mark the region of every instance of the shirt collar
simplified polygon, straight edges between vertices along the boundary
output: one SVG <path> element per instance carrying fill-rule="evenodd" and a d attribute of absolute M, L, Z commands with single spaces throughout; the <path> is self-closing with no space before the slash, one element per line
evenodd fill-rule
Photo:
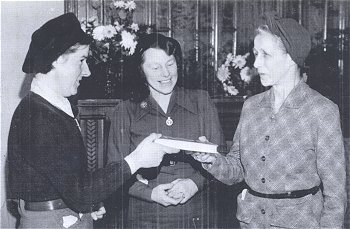
<path fill-rule="evenodd" d="M 287 97 L 282 106 L 288 108 L 294 109 L 298 109 L 301 105 L 303 101 L 305 98 L 308 86 L 306 83 L 306 79 L 304 76 L 296 86 L 295 86 Z M 269 90 L 264 94 L 262 99 L 259 104 L 259 107 L 270 108 L 272 108 L 272 101 L 274 101 L 272 88 Z"/>
<path fill-rule="evenodd" d="M 47 86 L 43 81 L 38 78 L 34 77 L 32 82 L 31 85 L 31 91 L 41 96 L 42 97 L 54 106 L 61 110 L 70 116 L 74 118 L 74 117 L 71 105 L 68 99 L 58 94 Z"/>
<path fill-rule="evenodd" d="M 185 92 L 186 89 L 175 87 L 172 95 L 170 100 L 168 110 L 171 112 L 175 104 L 187 110 L 192 113 L 196 114 L 198 113 L 196 104 L 194 102 L 189 95 L 190 94 Z M 138 120 L 142 118 L 145 114 L 150 113 L 152 109 L 156 110 L 161 109 L 151 95 L 150 95 L 144 100 L 138 104 L 138 108 L 136 111 L 136 119 Z"/>
<path fill-rule="evenodd" d="M 185 109 L 194 114 L 198 114 L 197 105 L 197 101 L 194 101 L 190 95 L 189 93 L 186 93 L 186 89 L 177 87 L 175 87 L 174 92 L 170 101 L 169 107 L 171 110 L 175 103 L 176 104 L 179 106 L 180 106 Z"/>

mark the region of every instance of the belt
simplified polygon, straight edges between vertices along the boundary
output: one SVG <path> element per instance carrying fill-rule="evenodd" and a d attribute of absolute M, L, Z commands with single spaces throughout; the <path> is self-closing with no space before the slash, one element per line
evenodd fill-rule
<path fill-rule="evenodd" d="M 46 211 L 62 209 L 67 208 L 66 204 L 64 203 L 62 199 L 57 199 L 55 200 L 39 202 L 31 202 L 25 201 L 24 200 L 25 204 L 24 206 L 25 210 L 34 211 Z"/>
<path fill-rule="evenodd" d="M 314 195 L 319 191 L 320 187 L 321 186 L 315 186 L 315 187 L 308 189 L 292 191 L 284 193 L 274 194 L 268 194 L 257 192 L 253 190 L 249 187 L 248 188 L 249 193 L 255 196 L 264 198 L 275 199 L 287 199 L 300 198 L 310 194 Z"/>

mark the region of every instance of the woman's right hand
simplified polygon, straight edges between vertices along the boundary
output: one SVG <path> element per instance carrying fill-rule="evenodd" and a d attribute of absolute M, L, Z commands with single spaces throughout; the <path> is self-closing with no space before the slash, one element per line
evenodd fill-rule
<path fill-rule="evenodd" d="M 193 153 L 192 156 L 194 159 L 202 163 L 208 164 L 212 164 L 216 161 L 217 157 L 217 155 L 216 154 L 201 152 L 195 152 L 197 153 Z"/>
<path fill-rule="evenodd" d="M 157 139 L 162 135 L 158 134 L 152 133 L 141 142 L 134 151 L 125 158 L 129 165 L 132 173 L 136 172 L 140 168 L 144 168 L 157 167 L 161 162 L 164 154 L 171 154 L 178 153 L 179 149 L 172 148 L 160 145 L 153 141 Z"/>
<path fill-rule="evenodd" d="M 191 156 L 196 160 L 202 163 L 203 168 L 207 169 L 211 167 L 211 166 L 215 161 L 217 157 L 217 155 L 216 154 L 201 152 L 195 152 L 197 153 L 192 153 Z M 209 143 L 209 142 L 205 136 L 201 136 L 197 139 L 202 142 L 206 142 Z"/>
<path fill-rule="evenodd" d="M 161 184 L 153 188 L 151 195 L 151 199 L 155 202 L 160 204 L 166 207 L 166 206 L 173 205 L 177 205 L 181 202 L 184 197 L 182 196 L 179 198 L 175 199 L 168 196 L 168 192 L 166 192 L 174 186 L 174 184 L 172 183 L 169 183 L 165 184 Z"/>

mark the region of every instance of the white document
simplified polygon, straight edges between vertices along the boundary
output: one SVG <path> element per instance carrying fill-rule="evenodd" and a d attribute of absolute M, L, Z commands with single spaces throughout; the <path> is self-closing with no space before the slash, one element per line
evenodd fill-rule
<path fill-rule="evenodd" d="M 206 142 L 201 142 L 197 140 L 193 140 L 181 138 L 175 138 L 166 136 L 162 136 L 154 141 L 157 143 L 166 146 L 183 150 L 190 151 L 202 152 L 211 153 L 217 154 L 218 145 L 212 143 Z"/>

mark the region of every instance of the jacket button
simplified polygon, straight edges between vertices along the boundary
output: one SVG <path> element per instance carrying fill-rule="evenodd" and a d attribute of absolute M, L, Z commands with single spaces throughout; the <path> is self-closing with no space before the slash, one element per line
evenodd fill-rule
<path fill-rule="evenodd" d="M 265 181 L 265 178 L 262 178 L 261 181 L 263 183 L 265 183 L 266 179 Z"/>
<path fill-rule="evenodd" d="M 264 209 L 261 209 L 261 213 L 264 214 L 266 213 Z"/>
<path fill-rule="evenodd" d="M 263 155 L 261 158 L 262 161 L 265 161 L 266 159 L 265 155 L 264 157 Z"/>
<path fill-rule="evenodd" d="M 273 115 L 269 118 L 272 120 L 270 121 L 274 123 L 276 121 L 276 117 Z"/>
<path fill-rule="evenodd" d="M 269 140 L 269 136 L 267 135 L 265 138 L 266 142 L 267 141 Z"/>

